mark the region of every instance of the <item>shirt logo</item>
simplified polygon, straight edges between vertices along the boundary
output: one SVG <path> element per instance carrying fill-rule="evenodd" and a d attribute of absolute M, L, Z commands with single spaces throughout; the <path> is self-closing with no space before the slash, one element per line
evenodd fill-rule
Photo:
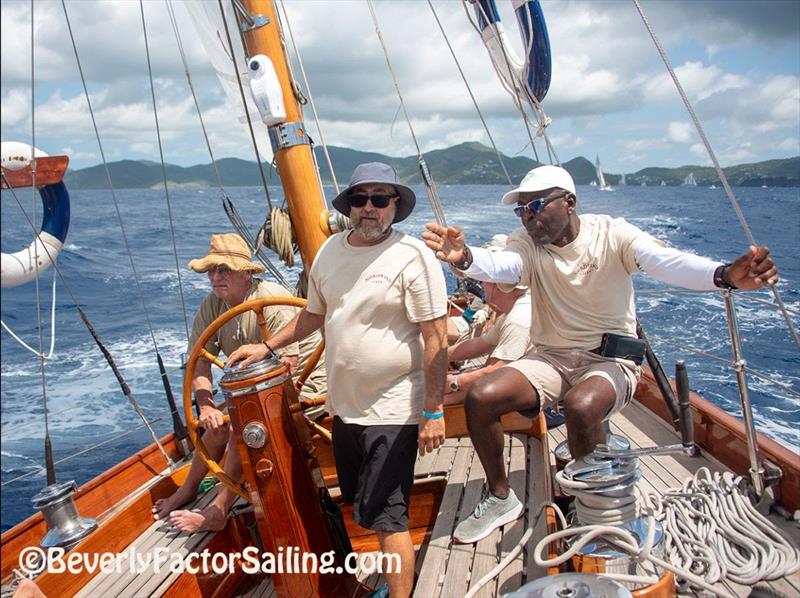
<path fill-rule="evenodd" d="M 598 271 L 599 269 L 597 262 L 587 262 L 579 265 L 576 270 L 575 275 L 580 278 L 587 277 L 590 273 Z"/>
<path fill-rule="evenodd" d="M 392 281 L 387 275 L 380 273 L 372 274 L 366 277 L 365 282 L 373 284 L 388 284 Z"/>

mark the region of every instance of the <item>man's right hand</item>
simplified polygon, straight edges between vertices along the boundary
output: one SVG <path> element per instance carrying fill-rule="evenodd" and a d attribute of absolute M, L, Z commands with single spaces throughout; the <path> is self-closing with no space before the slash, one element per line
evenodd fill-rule
<path fill-rule="evenodd" d="M 225 426 L 224 417 L 223 413 L 214 407 L 205 405 L 200 407 L 200 415 L 199 420 L 201 427 L 207 430 L 214 430 Z"/>
<path fill-rule="evenodd" d="M 436 257 L 440 260 L 451 264 L 460 263 L 464 258 L 465 237 L 461 228 L 455 227 L 446 227 L 433 223 L 427 223 L 426 230 L 422 235 L 427 246 L 435 252 Z"/>
<path fill-rule="evenodd" d="M 255 362 L 265 359 L 268 354 L 268 348 L 262 343 L 257 344 L 249 344 L 243 345 L 231 353 L 225 364 L 226 367 L 232 367 L 238 364 L 239 367 L 246 367 Z"/>

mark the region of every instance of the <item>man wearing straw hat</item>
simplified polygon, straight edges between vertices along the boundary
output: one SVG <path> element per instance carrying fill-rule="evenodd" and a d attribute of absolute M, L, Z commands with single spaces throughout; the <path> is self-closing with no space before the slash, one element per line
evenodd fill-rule
<path fill-rule="evenodd" d="M 247 301 L 268 297 L 288 296 L 288 292 L 277 284 L 259 279 L 253 276 L 266 271 L 262 264 L 252 261 L 249 247 L 237 233 L 211 235 L 209 254 L 203 258 L 191 260 L 187 266 L 195 272 L 208 274 L 212 289 L 202 303 L 194 320 L 189 341 L 190 351 L 209 324 L 229 309 Z M 153 509 L 154 517 L 159 520 L 169 516 L 173 525 L 181 531 L 192 532 L 202 530 L 212 531 L 224 527 L 234 496 L 227 488 L 221 488 L 217 497 L 205 510 L 198 512 L 175 509 L 195 499 L 199 485 L 207 471 L 204 461 L 195 453 L 186 482 L 169 497 L 155 502 Z M 215 408 L 212 396 L 212 382 L 211 363 L 201 357 L 197 363 L 192 385 L 200 413 L 199 419 L 204 431 L 203 440 L 213 458 L 219 461 L 229 438 L 229 426 L 223 423 L 223 414 Z M 224 324 L 204 347 L 214 357 L 221 353 L 229 355 L 244 344 L 261 342 L 262 337 L 256 314 L 250 310 Z M 286 344 L 279 357 L 289 364 L 292 374 L 299 374 L 319 341 L 320 336 L 317 332 L 298 343 Z M 264 308 L 263 312 L 269 332 L 273 333 L 289 322 L 299 310 L 295 307 L 278 305 Z M 321 358 L 299 393 L 306 397 L 317 397 L 326 394 L 325 357 Z M 236 448 L 227 452 L 225 472 L 236 480 L 242 474 Z M 321 406 L 316 414 L 307 410 L 307 415 L 320 415 Z"/>
<path fill-rule="evenodd" d="M 370 163 L 357 166 L 347 188 L 332 201 L 335 208 L 350 218 L 354 229 L 331 236 L 319 251 L 309 275 L 308 304 L 291 323 L 268 341 L 275 350 L 324 326 L 328 364 L 329 385 L 328 406 L 333 416 L 333 447 L 340 486 L 344 500 L 353 504 L 353 517 L 361 526 L 376 531 L 383 553 L 399 554 L 401 570 L 385 574 L 392 598 L 408 596 L 413 586 L 414 550 L 408 527 L 408 505 L 413 479 L 415 455 L 436 450 L 444 440 L 443 398 L 447 364 L 446 316 L 447 300 L 443 268 L 421 241 L 394 230 L 391 225 L 408 217 L 417 201 L 412 190 L 399 182 L 393 167 L 380 163 Z M 230 356 L 229 365 L 242 361 L 243 365 L 265 357 L 268 350 L 262 345 L 244 346 Z"/>

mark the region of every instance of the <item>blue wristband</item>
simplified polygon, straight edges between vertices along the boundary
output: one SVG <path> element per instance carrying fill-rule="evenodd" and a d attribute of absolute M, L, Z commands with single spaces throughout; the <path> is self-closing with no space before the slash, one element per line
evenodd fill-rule
<path fill-rule="evenodd" d="M 444 417 L 444 411 L 437 413 L 433 413 L 423 410 L 423 416 L 427 419 L 433 420 L 435 419 L 439 419 Z"/>

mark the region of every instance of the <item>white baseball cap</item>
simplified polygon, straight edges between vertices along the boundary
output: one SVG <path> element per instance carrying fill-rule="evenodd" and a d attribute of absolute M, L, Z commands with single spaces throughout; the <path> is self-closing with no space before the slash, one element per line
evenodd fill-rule
<path fill-rule="evenodd" d="M 553 188 L 560 188 L 575 195 L 575 185 L 571 176 L 566 170 L 560 167 L 550 165 L 546 165 L 535 168 L 528 172 L 522 180 L 518 188 L 506 193 L 501 200 L 501 204 L 506 205 L 517 204 L 520 192 L 531 192 L 542 191 Z"/>

